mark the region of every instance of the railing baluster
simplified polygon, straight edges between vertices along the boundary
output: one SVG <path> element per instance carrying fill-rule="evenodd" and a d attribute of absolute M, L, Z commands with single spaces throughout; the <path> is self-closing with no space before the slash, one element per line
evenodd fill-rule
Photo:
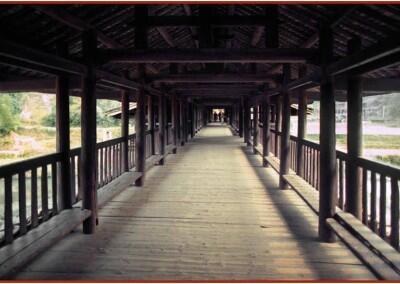
<path fill-rule="evenodd" d="M 38 208 L 37 189 L 37 168 L 33 168 L 31 174 L 31 224 L 32 228 L 33 228 L 37 227 L 38 223 Z"/>
<path fill-rule="evenodd" d="M 5 243 L 7 244 L 12 243 L 13 239 L 13 212 L 12 205 L 13 201 L 12 192 L 12 176 L 6 176 L 4 180 L 5 189 L 4 200 L 4 233 Z"/>
<path fill-rule="evenodd" d="M 379 220 L 379 235 L 383 238 L 387 237 L 386 236 L 386 176 L 382 174 L 380 174 L 380 200 L 379 211 L 380 215 Z"/>
<path fill-rule="evenodd" d="M 41 187 L 41 195 L 42 211 L 43 219 L 44 221 L 48 219 L 49 212 L 48 211 L 48 182 L 47 165 L 43 165 L 45 166 L 42 166 Z"/>
<path fill-rule="evenodd" d="M 19 190 L 18 188 L 19 214 L 19 233 L 22 235 L 26 233 L 27 231 L 27 227 L 26 206 L 26 178 L 25 171 L 19 173 L 18 178 L 18 184 Z"/>
<path fill-rule="evenodd" d="M 57 179 L 57 164 L 58 163 L 54 162 L 51 164 L 51 168 L 52 186 L 52 215 L 56 215 L 58 212 L 58 198 Z"/>
<path fill-rule="evenodd" d="M 368 173 L 366 168 L 363 168 L 362 173 L 362 222 L 367 225 L 368 223 L 368 198 L 367 193 L 368 195 L 368 183 L 367 185 L 368 177 Z"/>
<path fill-rule="evenodd" d="M 393 177 L 391 177 L 391 227 L 390 238 L 390 242 L 393 247 L 398 250 L 399 248 L 399 189 L 398 182 L 397 178 Z"/>
<path fill-rule="evenodd" d="M 344 202 L 345 204 L 344 195 L 344 182 L 343 173 L 344 169 L 343 165 L 343 161 L 339 159 L 339 207 L 342 209 L 344 209 Z"/>
<path fill-rule="evenodd" d="M 370 228 L 375 232 L 377 231 L 376 216 L 376 173 L 371 171 L 371 201 L 370 199 L 371 204 L 370 206 L 371 210 L 370 223 Z"/>
<path fill-rule="evenodd" d="M 75 202 L 76 198 L 76 177 L 75 160 L 75 155 L 72 155 L 70 159 L 70 167 L 71 175 L 70 173 L 71 183 L 71 199 L 73 203 Z"/>

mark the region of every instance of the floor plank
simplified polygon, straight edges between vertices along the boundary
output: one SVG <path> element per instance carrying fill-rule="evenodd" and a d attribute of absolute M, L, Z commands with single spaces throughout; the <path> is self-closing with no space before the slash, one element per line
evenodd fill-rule
<path fill-rule="evenodd" d="M 131 187 L 116 196 L 99 211 L 100 221 L 96 235 L 84 235 L 78 230 L 72 233 L 17 274 L 16 279 L 107 279 L 111 280 L 126 279 L 172 280 L 295 279 L 301 280 L 322 279 L 375 279 L 370 271 L 341 243 L 328 244 L 319 242 L 317 238 L 317 216 L 294 191 L 278 189 L 278 176 L 272 168 L 262 168 L 260 158 L 237 137 L 233 136 L 227 127 L 220 125 L 212 125 L 201 130 L 196 138 L 177 150 L 179 154 L 167 156 L 165 165 L 152 168 L 146 175 L 145 187 Z"/>

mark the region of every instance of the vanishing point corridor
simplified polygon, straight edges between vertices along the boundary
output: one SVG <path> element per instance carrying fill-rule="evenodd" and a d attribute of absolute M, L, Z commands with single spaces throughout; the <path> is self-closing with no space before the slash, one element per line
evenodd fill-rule
<path fill-rule="evenodd" d="M 261 156 L 252 154 L 250 147 L 246 147 L 240 138 L 232 135 L 229 128 L 220 124 L 210 124 L 199 132 L 194 139 L 178 150 L 177 155 L 169 155 L 166 159 L 166 165 L 153 167 L 146 175 L 146 183 L 142 188 L 131 186 L 105 205 L 99 212 L 100 223 L 96 234 L 84 236 L 79 228 L 45 252 L 17 275 L 17 279 L 165 279 L 306 279 L 370 279 L 374 277 L 364 265 L 340 242 L 332 244 L 319 242 L 317 238 L 318 217 L 293 190 L 279 190 L 278 185 L 278 176 L 273 169 L 261 167 Z"/>

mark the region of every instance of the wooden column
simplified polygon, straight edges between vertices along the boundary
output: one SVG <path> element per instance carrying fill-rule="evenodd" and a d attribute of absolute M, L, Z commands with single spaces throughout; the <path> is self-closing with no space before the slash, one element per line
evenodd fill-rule
<path fill-rule="evenodd" d="M 189 105 L 189 109 L 190 125 L 190 134 L 191 138 L 193 138 L 195 134 L 195 107 L 193 102 L 192 101 Z"/>
<path fill-rule="evenodd" d="M 151 154 L 154 155 L 155 155 L 155 140 L 154 125 L 155 127 L 154 118 L 154 108 L 153 97 L 150 95 L 148 95 L 147 98 L 147 110 L 148 126 L 148 130 L 150 130 L 151 134 Z"/>
<path fill-rule="evenodd" d="M 177 99 L 175 94 L 173 94 L 171 98 L 171 113 L 172 119 L 173 137 L 173 144 L 176 148 L 173 150 L 173 154 L 177 154 L 178 138 L 179 123 L 178 118 L 178 106 Z"/>
<path fill-rule="evenodd" d="M 243 129 L 244 125 L 244 112 L 243 101 L 242 99 L 238 107 L 238 113 L 239 133 L 239 137 L 243 138 L 244 137 L 244 133 Z"/>
<path fill-rule="evenodd" d="M 262 114 L 261 116 L 263 124 L 263 135 L 262 139 L 263 145 L 263 167 L 267 167 L 268 165 L 267 161 L 264 158 L 265 157 L 269 156 L 269 151 L 270 151 L 269 147 L 270 135 L 270 110 L 269 97 L 267 97 L 263 100 L 262 105 Z"/>
<path fill-rule="evenodd" d="M 346 211 L 352 214 L 359 219 L 361 219 L 362 210 L 361 199 L 362 195 L 361 188 L 361 172 L 356 163 L 356 159 L 362 155 L 362 80 L 361 76 L 352 76 L 348 78 L 347 97 L 347 145 L 349 161 L 346 166 Z M 361 42 L 360 38 L 354 38 L 348 42 L 348 55 L 350 56 L 361 49 Z"/>
<path fill-rule="evenodd" d="M 121 95 L 121 135 L 123 139 L 122 158 L 122 170 L 126 172 L 127 171 L 129 171 L 129 117 L 129 96 L 128 91 L 124 90 Z"/>
<path fill-rule="evenodd" d="M 137 97 L 136 95 L 137 104 L 135 118 L 135 130 L 136 134 L 135 145 L 135 165 L 136 171 L 142 173 L 142 177 L 136 180 L 135 185 L 138 186 L 142 186 L 144 181 L 145 168 L 146 152 L 145 142 L 146 138 L 145 111 L 146 113 L 146 96 L 144 92 L 144 88 L 139 88 L 137 92 Z M 138 65 L 142 69 L 140 70 L 143 74 L 145 66 L 143 65 Z"/>
<path fill-rule="evenodd" d="M 275 156 L 278 157 L 280 152 L 279 149 L 280 149 L 278 131 L 280 134 L 281 130 L 281 125 L 282 107 L 282 100 L 281 96 L 279 96 L 276 98 L 275 111 L 275 129 L 276 133 L 275 138 Z"/>
<path fill-rule="evenodd" d="M 72 208 L 71 180 L 70 173 L 70 134 L 69 111 L 69 78 L 65 75 L 58 75 L 56 79 L 56 151 L 62 155 L 60 164 L 57 169 L 57 174 L 58 202 L 59 208 L 54 208 L 57 212 L 57 209 L 63 210 Z M 57 47 L 57 54 L 66 58 L 68 54 L 68 46 L 60 43 Z"/>
<path fill-rule="evenodd" d="M 253 137 L 253 153 L 256 154 L 257 154 L 257 152 L 256 148 L 258 145 L 258 122 L 259 124 L 258 115 L 258 103 L 256 103 L 253 109 L 254 126 Z"/>
<path fill-rule="evenodd" d="M 185 146 L 184 145 L 186 141 L 185 136 L 185 120 L 184 109 L 183 100 L 182 98 L 179 102 L 179 108 L 180 116 L 179 114 L 180 122 L 180 134 L 181 132 L 180 138 L 181 142 L 181 146 Z"/>
<path fill-rule="evenodd" d="M 327 66 L 331 61 L 333 53 L 333 35 L 331 29 L 327 26 L 323 26 L 320 30 L 319 41 L 321 61 L 321 84 L 320 107 L 320 177 L 319 204 L 319 235 L 322 241 L 331 242 L 335 240 L 334 232 L 327 226 L 326 219 L 334 217 L 337 198 L 337 190 L 336 186 L 337 182 L 336 169 L 336 150 L 335 127 L 335 106 L 334 89 L 332 79 L 327 73 Z"/>
<path fill-rule="evenodd" d="M 297 169 L 297 173 L 300 177 L 304 175 L 304 153 L 303 142 L 305 138 L 306 133 L 307 113 L 307 95 L 305 90 L 299 90 L 298 93 L 298 133 L 297 137 L 298 137 L 296 153 L 297 153 L 297 163 L 296 167 Z M 299 78 L 306 76 L 306 66 L 301 66 L 299 70 Z"/>
<path fill-rule="evenodd" d="M 145 144 L 146 142 L 146 127 L 145 123 L 146 117 L 146 95 L 144 90 L 145 72 L 146 64 L 137 64 L 137 79 L 140 83 L 140 87 L 138 88 L 136 96 L 137 106 L 135 117 L 135 129 L 136 133 L 135 146 L 135 165 L 136 171 L 142 173 L 141 177 L 135 181 L 135 186 L 142 186 L 144 182 L 145 176 L 146 148 Z M 134 16 L 138 24 L 135 28 L 135 49 L 147 49 L 147 28 L 146 24 L 148 12 L 147 5 L 135 5 Z"/>
<path fill-rule="evenodd" d="M 282 93 L 283 100 L 282 109 L 282 131 L 280 147 L 280 179 L 279 181 L 281 189 L 288 189 L 288 183 L 284 180 L 283 176 L 289 173 L 290 153 L 290 95 L 289 91 L 285 88 L 286 84 L 290 81 L 291 77 L 291 67 L 288 63 L 283 65 L 284 76 L 284 80 L 283 85 L 284 85 L 284 89 Z"/>
<path fill-rule="evenodd" d="M 247 143 L 247 146 L 250 146 L 250 140 L 249 142 L 250 134 L 250 108 L 248 104 L 247 100 L 244 100 L 243 106 L 244 108 L 244 123 L 243 127 L 244 135 L 244 142 Z"/>
<path fill-rule="evenodd" d="M 167 124 L 166 103 L 166 99 L 165 95 L 161 95 L 160 97 L 159 95 L 159 102 L 158 106 L 159 112 L 158 110 L 159 118 L 159 135 L 160 151 L 160 155 L 165 155 L 166 138 L 165 131 L 166 133 Z M 164 164 L 164 158 L 160 160 L 159 164 L 162 165 Z"/>
<path fill-rule="evenodd" d="M 81 115 L 81 176 L 80 183 L 83 190 L 83 200 L 82 204 L 84 209 L 91 210 L 91 216 L 83 222 L 83 232 L 86 234 L 94 234 L 97 221 L 97 201 L 96 178 L 96 95 L 95 91 L 96 85 L 96 79 L 94 67 L 97 43 L 95 31 L 90 30 L 83 33 L 83 58 L 84 62 L 87 67 L 87 73 L 83 78 L 82 84 Z"/>

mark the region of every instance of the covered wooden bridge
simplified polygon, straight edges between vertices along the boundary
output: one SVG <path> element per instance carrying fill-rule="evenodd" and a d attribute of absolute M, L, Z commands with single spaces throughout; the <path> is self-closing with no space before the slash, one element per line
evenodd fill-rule
<path fill-rule="evenodd" d="M 389 279 L 400 279 L 399 234 L 399 169 L 362 158 L 362 96 L 399 92 L 400 30 L 400 7 L 393 5 L 63 5 L 55 6 L 3 5 L 0 10 L 0 92 L 43 92 L 56 94 L 57 153 L 0 167 L 0 181 L 4 186 L 0 203 L 4 214 L 0 253 L 0 275 L 6 279 L 197 279 L 201 280 L 230 279 Z M 96 99 L 121 100 L 121 137 L 96 144 Z M 335 103 L 339 100 L 348 102 L 348 136 L 346 153 L 335 149 Z M 80 96 L 82 148 L 69 149 L 69 96 Z M 320 101 L 320 144 L 305 140 L 307 105 L 316 100 Z M 298 136 L 290 136 L 291 104 L 298 104 Z M 128 132 L 130 102 L 136 102 L 135 133 Z M 212 109 L 225 110 L 226 123 L 212 122 Z"/>

